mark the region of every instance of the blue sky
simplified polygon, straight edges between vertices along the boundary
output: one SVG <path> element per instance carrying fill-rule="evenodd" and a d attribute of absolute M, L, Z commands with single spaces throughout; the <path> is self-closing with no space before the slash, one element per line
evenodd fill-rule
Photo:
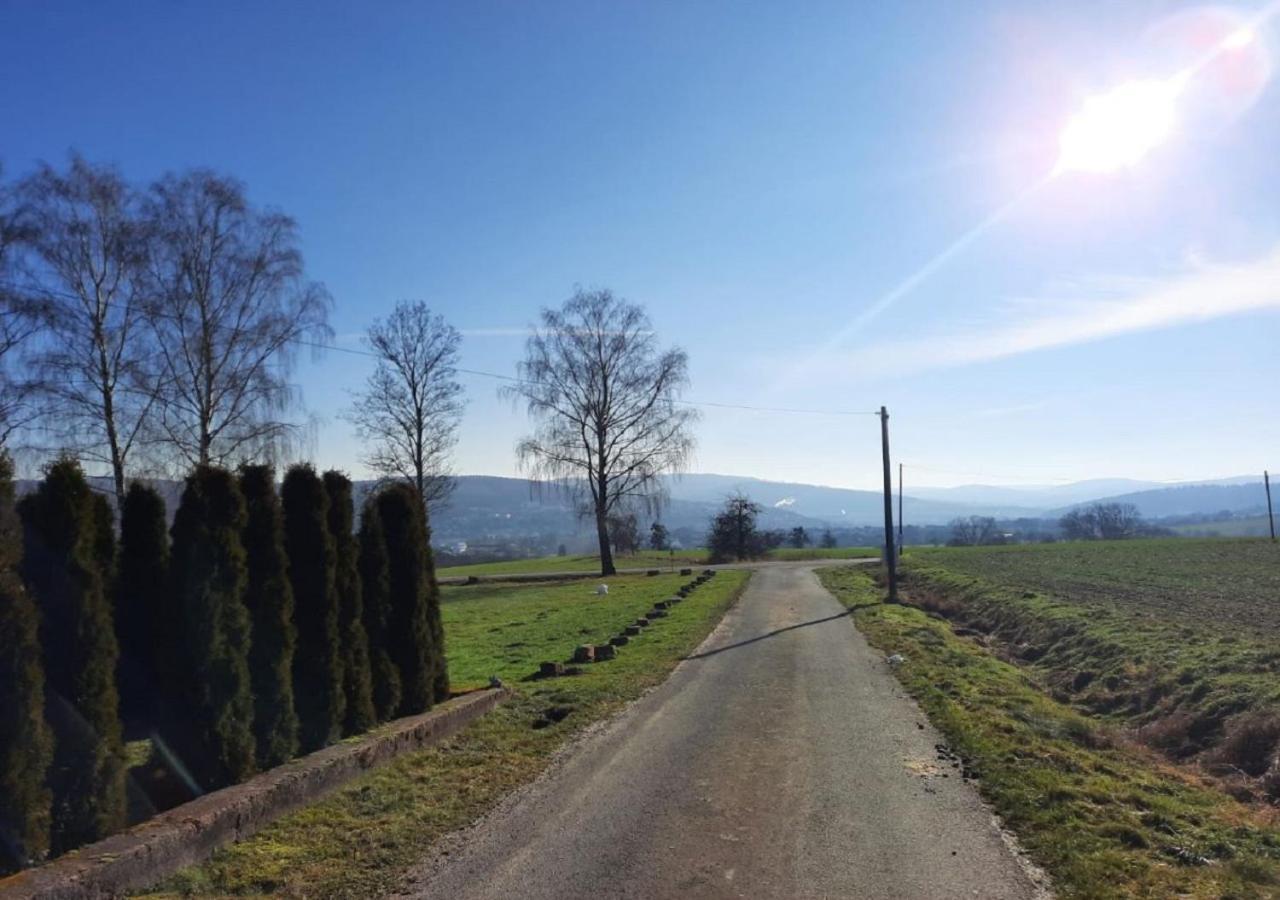
<path fill-rule="evenodd" d="M 1186 480 L 1280 468 L 1280 92 L 1268 71 L 1280 30 L 1271 18 L 1254 27 L 1249 47 L 1201 72 L 1169 139 L 1131 168 L 1111 174 L 1065 173 L 1051 179 L 1062 127 L 1087 99 L 1133 79 L 1168 78 L 1187 61 L 1187 39 L 1230 19 L 1188 3 L 1038 3 L 131 3 L 0 0 L 0 156 L 11 176 L 76 149 L 143 182 L 171 169 L 203 164 L 241 177 L 256 202 L 281 207 L 299 219 L 309 271 L 332 290 L 337 341 L 358 348 L 361 329 L 400 298 L 424 299 L 464 332 L 463 366 L 510 374 L 539 306 L 560 303 L 576 285 L 603 286 L 647 306 L 660 336 L 690 351 L 693 400 L 858 411 L 890 407 L 895 451 L 918 484 L 1055 482 L 1103 475 Z M 872 416 L 813 416 L 706 409 L 693 469 L 864 488 L 878 484 L 878 425 Z M 360 473 L 357 444 L 337 414 L 366 375 L 368 360 L 332 352 L 296 370 L 306 406 L 319 420 L 313 457 Z M 462 473 L 515 474 L 514 444 L 528 425 L 486 379 L 471 376 L 456 465 Z M 981 223 L 989 223 L 875 317 L 878 301 Z M 1244 22 L 1262 7 L 1237 7 Z"/>

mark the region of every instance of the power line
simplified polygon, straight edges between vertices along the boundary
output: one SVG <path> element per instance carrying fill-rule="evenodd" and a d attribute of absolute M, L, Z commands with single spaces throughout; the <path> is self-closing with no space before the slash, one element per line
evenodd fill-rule
<path fill-rule="evenodd" d="M 866 411 L 773 407 L 725 403 L 709 401 L 673 400 L 674 403 L 688 406 L 776 413 L 844 416 L 875 416 L 880 414 L 876 411 Z M 300 339 L 293 339 L 291 343 L 316 349 L 333 351 L 377 359 L 381 358 L 378 354 L 358 348 L 345 347 Z M 499 380 L 511 383 L 538 386 L 540 382 L 532 382 L 513 376 L 481 370 L 458 367 L 454 367 L 454 371 L 462 374 Z"/>
<path fill-rule="evenodd" d="M 677 400 L 673 403 L 686 406 L 771 413 L 840 416 L 876 416 L 880 413 L 874 410 L 870 411 L 777 407 L 707 401 Z M 382 358 L 379 354 L 359 348 L 345 347 L 299 337 L 287 338 L 287 343 L 319 350 L 323 350 L 376 359 Z M 540 384 L 504 374 L 460 367 L 454 367 L 455 372 L 468 375 L 493 379 L 510 383 L 536 386 Z M 189 320 L 179 315 L 151 310 L 146 314 L 184 323 Z M 45 291 L 72 300 L 78 299 L 75 295 L 57 291 Z M 116 303 L 107 303 L 106 307 L 114 307 Z"/>

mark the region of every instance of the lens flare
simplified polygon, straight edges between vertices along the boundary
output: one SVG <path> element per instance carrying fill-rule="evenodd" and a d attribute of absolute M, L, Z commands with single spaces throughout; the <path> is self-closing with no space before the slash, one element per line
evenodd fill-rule
<path fill-rule="evenodd" d="M 1057 170 L 1106 173 L 1133 166 L 1169 137 L 1176 123 L 1176 100 L 1182 89 L 1181 79 L 1133 81 L 1119 86 L 1107 93 L 1090 99 L 1068 123 L 1061 135 Z"/>

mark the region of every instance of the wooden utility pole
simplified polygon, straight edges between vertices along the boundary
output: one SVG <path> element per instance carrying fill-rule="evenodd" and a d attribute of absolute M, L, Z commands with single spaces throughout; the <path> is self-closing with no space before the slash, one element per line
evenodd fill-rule
<path fill-rule="evenodd" d="M 903 506 L 903 465 L 900 461 L 899 466 L 898 493 L 898 537 L 897 548 L 900 556 L 902 554 L 904 546 L 903 529 L 904 525 Z"/>
<path fill-rule="evenodd" d="M 883 478 L 884 486 L 885 544 L 888 584 L 888 602 L 897 602 L 897 561 L 893 527 L 892 484 L 888 428 L 888 410 L 882 405 L 880 412 L 882 431 Z"/>
<path fill-rule="evenodd" d="M 1274 518 L 1272 508 L 1272 501 L 1269 480 L 1269 472 L 1264 470 L 1264 483 L 1266 491 L 1268 514 L 1268 520 L 1271 540 L 1275 542 L 1276 538 Z"/>

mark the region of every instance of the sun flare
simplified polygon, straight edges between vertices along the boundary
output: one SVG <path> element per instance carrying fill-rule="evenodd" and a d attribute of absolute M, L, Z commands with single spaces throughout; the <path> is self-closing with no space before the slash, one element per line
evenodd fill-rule
<path fill-rule="evenodd" d="M 1166 80 L 1139 80 L 1120 85 L 1107 93 L 1088 100 L 1079 112 L 1068 122 L 1061 135 L 1058 171 L 1106 173 L 1133 166 L 1171 134 L 1176 120 L 1175 104 L 1182 87 L 1181 78 Z"/>

